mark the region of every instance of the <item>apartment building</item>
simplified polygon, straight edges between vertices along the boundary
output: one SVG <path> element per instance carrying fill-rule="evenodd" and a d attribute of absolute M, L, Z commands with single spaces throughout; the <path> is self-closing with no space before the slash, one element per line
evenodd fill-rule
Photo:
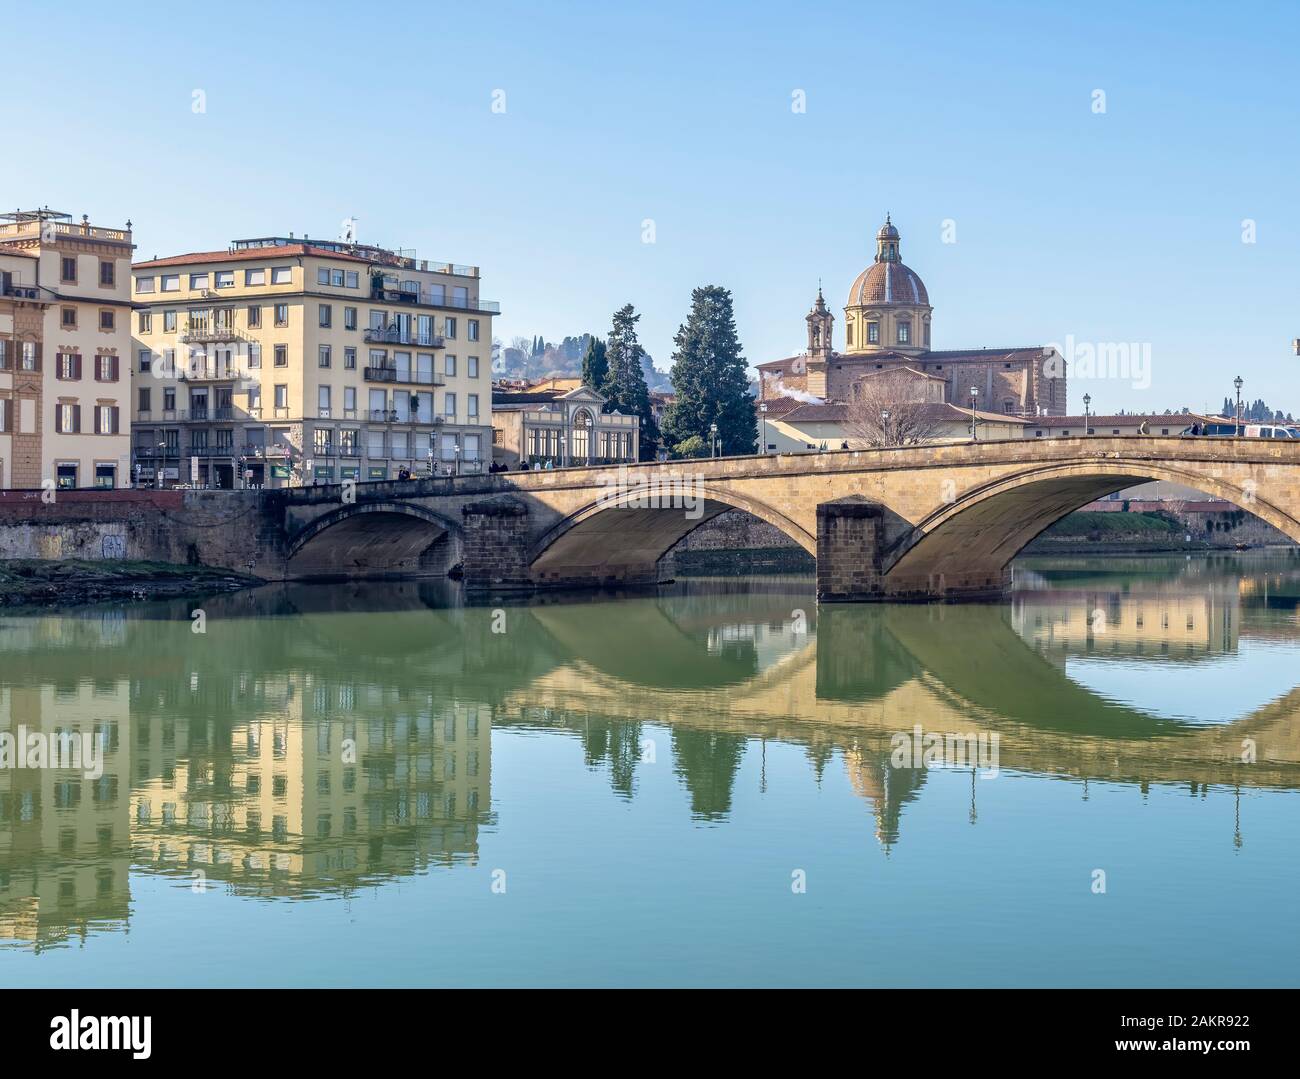
<path fill-rule="evenodd" d="M 419 260 L 413 253 L 347 242 L 297 240 L 292 236 L 235 240 L 228 249 L 152 259 L 134 265 L 135 336 L 133 442 L 138 481 L 162 486 L 273 487 L 397 478 L 404 469 L 418 475 L 485 471 L 491 455 L 491 321 L 500 305 L 479 298 L 479 267 Z"/>
<path fill-rule="evenodd" d="M 0 488 L 39 488 L 48 483 L 64 488 L 126 486 L 129 481 L 130 447 L 127 413 L 130 384 L 130 265 L 132 245 L 129 221 L 125 230 L 93 226 L 85 216 L 77 223 L 67 214 L 44 209 L 0 214 Z"/>

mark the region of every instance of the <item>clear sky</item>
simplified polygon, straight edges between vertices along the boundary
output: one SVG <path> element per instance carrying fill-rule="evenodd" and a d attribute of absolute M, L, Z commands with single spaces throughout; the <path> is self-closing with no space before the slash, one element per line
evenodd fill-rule
<path fill-rule="evenodd" d="M 133 219 L 140 258 L 225 246 L 231 238 L 289 233 L 331 238 L 355 214 L 361 241 L 416 248 L 422 256 L 483 266 L 483 296 L 502 302 L 496 337 L 605 333 L 613 310 L 630 301 L 642 312 L 642 342 L 665 369 L 694 285 L 721 284 L 733 290 L 740 336 L 751 363 L 790 354 L 804 346 L 804 317 L 822 279 L 842 344 L 842 307 L 853 277 L 873 259 L 875 232 L 888 210 L 902 233 L 902 258 L 925 279 L 934 309 L 934 348 L 1121 342 L 1150 345 L 1151 379 L 1071 379 L 1071 409 L 1089 389 L 1095 410 L 1219 406 L 1239 372 L 1248 397 L 1300 414 L 1297 295 L 1300 5 L 1187 3 L 462 3 L 67 4 L 56 18 L 31 5 L 0 0 L 6 60 L 7 138 L 0 203 L 49 206 L 109 224 Z M 1255 243 L 1243 243 L 1244 220 L 1254 221 Z M 194 90 L 204 91 L 206 111 L 193 112 Z M 956 243 L 944 243 L 944 221 L 954 222 Z"/>

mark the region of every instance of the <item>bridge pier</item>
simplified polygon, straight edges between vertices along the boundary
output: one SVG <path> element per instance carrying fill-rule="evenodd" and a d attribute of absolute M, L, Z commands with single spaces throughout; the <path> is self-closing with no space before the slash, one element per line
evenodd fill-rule
<path fill-rule="evenodd" d="M 884 511 L 880 504 L 858 496 L 820 504 L 816 508 L 816 559 L 817 597 L 819 602 L 851 602 L 876 601 L 885 599 L 881 558 Z"/>
<path fill-rule="evenodd" d="M 463 507 L 463 580 L 468 591 L 531 588 L 528 558 L 529 544 L 528 507 L 511 498 L 470 503 Z"/>

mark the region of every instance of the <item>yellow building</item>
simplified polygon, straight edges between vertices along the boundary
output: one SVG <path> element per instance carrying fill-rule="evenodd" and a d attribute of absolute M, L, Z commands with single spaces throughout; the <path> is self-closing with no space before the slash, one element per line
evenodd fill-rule
<path fill-rule="evenodd" d="M 131 229 L 104 228 L 46 209 L 0 215 L 0 487 L 37 488 L 50 483 L 61 488 L 126 486 L 130 456 L 127 411 L 130 389 L 130 279 Z"/>
<path fill-rule="evenodd" d="M 416 475 L 485 471 L 491 454 L 491 322 L 500 305 L 479 298 L 479 268 L 416 259 L 413 254 L 343 241 L 310 242 L 289 236 L 234 241 L 226 251 L 194 253 L 136 263 L 133 290 L 136 306 L 134 452 L 140 482 L 162 485 L 281 486 L 397 478 L 403 469 Z"/>

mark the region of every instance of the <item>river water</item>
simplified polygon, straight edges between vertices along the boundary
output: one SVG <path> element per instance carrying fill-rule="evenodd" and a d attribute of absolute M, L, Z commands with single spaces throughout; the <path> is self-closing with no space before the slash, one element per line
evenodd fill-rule
<path fill-rule="evenodd" d="M 1300 559 L 1289 552 L 1131 558 L 1021 560 L 1008 602 L 975 606 L 816 606 L 810 578 L 696 579 L 647 595 L 550 596 L 540 601 L 471 607 L 445 582 L 274 586 L 205 601 L 0 617 L 0 733 L 93 732 L 103 737 L 102 769 L 0 768 L 0 985 L 1085 985 L 1294 985 L 1300 982 Z"/>

